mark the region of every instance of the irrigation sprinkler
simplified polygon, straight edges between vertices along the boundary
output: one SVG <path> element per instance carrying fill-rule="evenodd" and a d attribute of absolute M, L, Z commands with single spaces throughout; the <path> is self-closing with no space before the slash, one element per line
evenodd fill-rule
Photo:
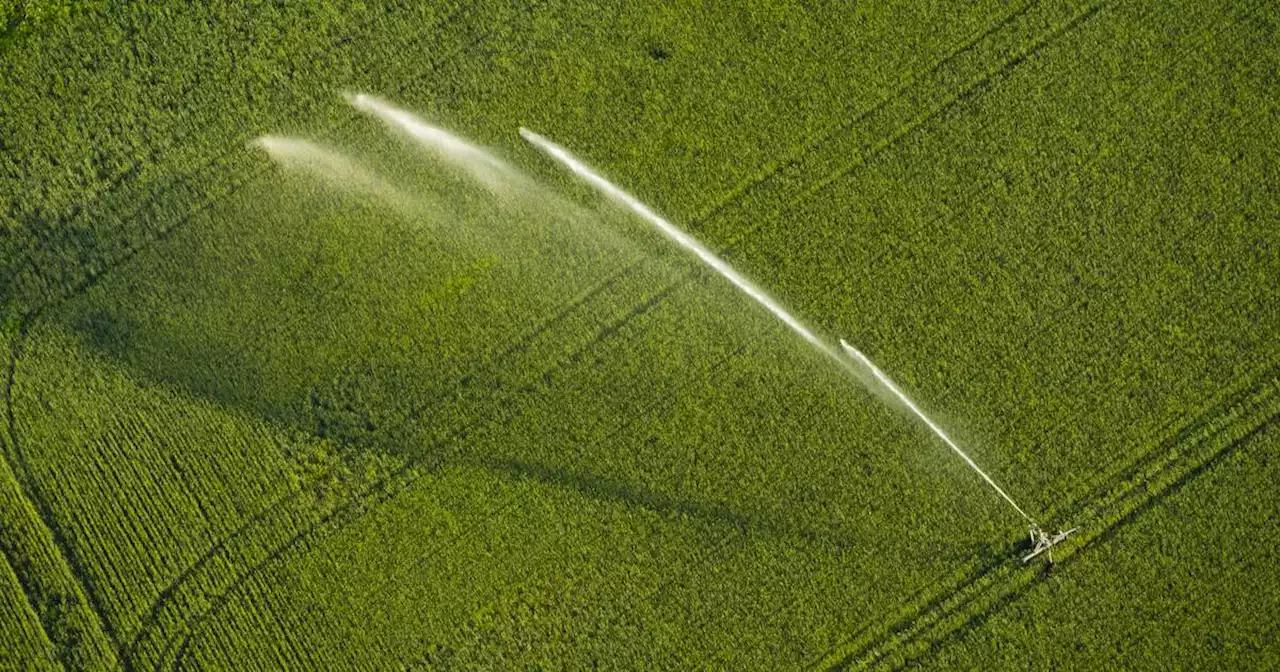
<path fill-rule="evenodd" d="M 1030 536 L 1032 551 L 1023 557 L 1021 561 L 1025 564 L 1041 554 L 1047 554 L 1048 562 L 1053 565 L 1052 547 L 1065 540 L 1071 534 L 1076 532 L 1078 528 L 1074 528 L 1064 531 L 1060 531 L 1053 535 L 1049 535 L 1039 528 L 1033 525 L 1030 530 Z"/>

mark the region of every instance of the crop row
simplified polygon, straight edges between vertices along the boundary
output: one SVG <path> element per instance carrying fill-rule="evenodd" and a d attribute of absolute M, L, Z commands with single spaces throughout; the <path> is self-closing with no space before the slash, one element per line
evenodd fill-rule
<path fill-rule="evenodd" d="M 55 670 L 60 669 L 55 648 L 44 631 L 39 617 L 28 602 L 20 581 L 6 557 L 0 555 L 0 628 L 5 633 L 6 645 L 0 652 L 0 665 L 10 669 Z"/>
<path fill-rule="evenodd" d="M 0 548 L 5 575 L 5 610 L 14 612 L 4 617 L 6 636 L 30 642 L 40 650 L 28 660 L 64 665 L 74 669 L 110 667 L 114 660 L 112 647 L 76 578 L 20 486 L 8 464 L 13 455 L 7 438 L 0 439 L 5 459 L 0 464 Z M 5 655 L 18 657 L 13 663 L 16 667 L 24 654 L 15 640 L 12 647 L 6 644 Z M 22 631 L 30 632 L 30 637 L 19 637 Z M 22 630 L 9 630 L 21 624 Z"/>
<path fill-rule="evenodd" d="M 61 535 L 81 572 L 78 577 L 108 630 L 117 634 L 117 645 L 134 630 L 146 608 L 146 600 L 218 538 L 226 535 L 246 518 L 297 485 L 293 483 L 280 444 L 288 440 L 269 428 L 157 386 L 144 387 L 81 348 L 54 329 L 35 329 L 24 348 L 14 387 L 16 434 L 26 444 L 44 447 L 25 456 L 30 488 L 48 503 L 53 516 L 44 522 Z M 28 553 L 38 546 L 23 544 Z"/>

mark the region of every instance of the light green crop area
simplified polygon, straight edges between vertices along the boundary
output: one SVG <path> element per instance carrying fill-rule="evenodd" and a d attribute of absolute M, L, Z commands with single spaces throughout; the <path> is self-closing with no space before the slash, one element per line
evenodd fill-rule
<path fill-rule="evenodd" d="M 1280 413 L 1280 47 L 1275 6 L 1253 0 L 978 0 L 962 3 L 677 3 L 643 6 L 552 1 L 529 3 L 0 3 L 0 304 L 3 341 L 0 496 L 0 667 L 79 670 L 713 669 L 882 668 L 1272 668 L 1278 658 L 1274 424 Z M 1024 522 L 921 424 L 849 377 L 722 278 L 568 175 L 519 138 L 522 125 L 556 140 L 706 244 L 832 343 L 842 337 L 868 354 L 1031 513 L 1048 527 L 1079 527 L 1051 570 L 1018 562 L 1027 545 Z M 343 98 L 361 91 L 468 139 L 510 167 L 486 173 L 396 133 Z"/>

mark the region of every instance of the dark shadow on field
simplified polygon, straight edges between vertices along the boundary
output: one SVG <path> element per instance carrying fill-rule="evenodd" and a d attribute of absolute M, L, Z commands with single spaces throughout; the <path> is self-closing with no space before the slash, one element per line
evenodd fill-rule
<path fill-rule="evenodd" d="M 657 513 L 667 520 L 690 518 L 717 526 L 731 528 L 733 532 L 745 535 L 761 534 L 774 537 L 797 539 L 843 549 L 856 546 L 860 541 L 849 535 L 784 522 L 773 515 L 744 511 L 720 502 L 700 502 L 682 499 L 635 484 L 592 473 L 579 472 L 560 467 L 512 459 L 480 458 L 477 463 L 495 472 L 518 478 L 529 478 L 545 484 L 574 490 L 597 500 L 619 504 L 631 508 L 643 508 Z"/>
<path fill-rule="evenodd" d="M 505 478 L 528 478 L 602 501 L 651 510 L 667 518 L 690 518 L 741 533 L 786 537 L 845 549 L 859 543 L 854 533 L 791 521 L 782 505 L 736 502 L 733 490 L 691 499 L 664 475 L 643 484 L 593 469 L 590 460 L 560 460 L 576 446 L 557 439 L 541 457 L 513 447 L 499 455 L 481 453 L 468 436 L 489 427 L 502 434 L 530 402 L 547 414 L 559 384 L 568 376 L 615 368 L 625 378 L 629 367 L 601 353 L 671 294 L 662 285 L 691 282 L 667 268 L 654 275 L 650 300 L 621 302 L 612 316 L 582 323 L 590 301 L 615 301 L 608 286 L 597 292 L 581 281 L 555 305 L 523 314 L 522 321 L 483 333 L 495 339 L 484 347 L 461 350 L 445 340 L 436 324 L 462 324 L 485 317 L 473 299 L 481 291 L 517 296 L 530 288 L 494 279 L 497 273 L 469 258 L 436 277 L 432 265 L 411 263 L 421 242 L 401 223 L 393 230 L 358 230 L 348 223 L 369 216 L 367 206 L 334 199 L 263 214 L 263 204 L 280 206 L 279 185 L 268 185 L 221 207 L 204 227 L 190 227 L 59 309 L 55 315 L 89 350 L 150 380 L 327 441 L 354 472 L 362 469 L 372 455 L 433 469 L 449 462 L 480 465 Z M 572 349 L 515 378 L 503 369 L 522 355 L 530 335 L 543 331 L 558 339 L 568 325 L 580 333 Z M 557 278 L 594 277 L 563 264 L 547 263 L 546 273 Z M 415 333 L 394 320 L 422 317 L 438 321 Z M 642 391 L 653 383 L 632 371 L 625 387 Z M 707 382 L 692 378 L 666 382 L 675 389 Z M 388 297 L 378 295 L 392 280 L 401 284 Z M 598 276 L 618 275 L 616 264 Z M 414 300 L 428 307 L 407 307 Z"/>
<path fill-rule="evenodd" d="M 250 357 L 233 348 L 219 348 L 216 343 L 199 343 L 151 327 L 131 315 L 103 308 L 95 308 L 73 318 L 71 327 L 94 351 L 108 359 L 124 365 L 143 379 L 179 387 L 187 392 L 227 407 L 237 408 L 268 418 L 276 415 L 272 408 L 254 395 L 254 390 L 260 389 L 261 370 Z M 150 357 L 140 360 L 138 356 L 143 347 Z"/>
<path fill-rule="evenodd" d="M 743 537 L 773 537 L 863 558 L 871 552 L 865 539 L 881 525 L 900 525 L 910 493 L 874 502 L 882 473 L 862 463 L 881 459 L 851 453 L 824 423 L 851 421 L 829 401 L 850 391 L 847 379 L 818 391 L 803 357 L 813 354 L 729 287 L 717 295 L 706 275 L 668 259 L 648 270 L 632 270 L 620 256 L 599 255 L 600 235 L 579 255 L 572 237 L 553 235 L 537 207 L 518 206 L 528 236 L 504 241 L 500 233 L 512 206 L 474 192 L 452 204 L 447 222 L 423 226 L 415 208 L 383 208 L 300 179 L 270 179 L 211 210 L 206 219 L 165 240 L 57 312 L 88 349 L 138 375 L 316 438 L 354 475 L 370 467 L 432 469 L 454 464 L 483 466 L 499 478 L 528 479 L 621 507 L 652 511 L 668 521 L 695 520 L 714 531 L 700 542 L 712 547 Z M 909 537 L 877 540 L 878 552 L 903 555 L 924 549 L 936 558 L 967 558 L 984 551 L 960 538 L 945 545 L 913 518 Z M 690 448 L 715 447 L 687 481 Z M 485 228 L 483 250 L 464 231 Z M 656 432 L 675 439 L 667 443 L 643 441 Z M 740 358 L 747 344 L 771 344 Z M 657 325 L 645 320 L 660 309 L 666 312 Z M 805 454 L 822 442 L 823 458 Z M 932 481 L 899 488 L 934 489 Z M 351 492 L 377 491 L 361 482 Z M 843 511 L 830 517 L 831 499 Z"/>

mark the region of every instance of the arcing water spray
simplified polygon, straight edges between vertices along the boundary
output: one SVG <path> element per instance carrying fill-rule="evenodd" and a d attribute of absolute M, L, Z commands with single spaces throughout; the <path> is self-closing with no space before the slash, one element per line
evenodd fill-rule
<path fill-rule="evenodd" d="M 777 317 L 806 341 L 836 361 L 844 361 L 842 357 L 833 349 L 814 335 L 811 331 L 773 299 L 696 240 L 609 181 L 592 170 L 562 147 L 526 128 L 521 128 L 520 133 L 525 139 L 562 163 L 572 171 L 610 197 L 620 202 L 641 217 L 655 226 L 665 235 L 689 251 Z"/>
<path fill-rule="evenodd" d="M 700 243 L 626 192 L 596 172 L 561 146 L 526 128 L 520 128 L 521 136 L 609 197 L 619 202 L 656 227 L 665 235 L 687 250 L 765 308 L 811 345 L 856 377 L 861 377 L 861 371 L 854 367 L 849 357 L 842 356 L 832 347 L 820 339 L 780 304 Z M 875 379 L 919 418 L 950 448 L 957 454 L 1031 525 L 1034 550 L 1027 560 L 1066 538 L 1067 532 L 1051 537 L 1042 532 L 1037 523 L 938 426 L 919 409 L 894 383 L 857 349 L 842 341 L 843 347 L 853 359 L 871 372 Z"/>
<path fill-rule="evenodd" d="M 956 453 L 998 493 L 1033 526 L 1037 526 L 1035 521 L 966 454 L 942 429 L 927 416 L 868 358 L 861 352 L 841 339 L 841 346 L 853 357 L 868 369 L 879 383 L 887 389 L 934 432 L 944 443 Z"/>

